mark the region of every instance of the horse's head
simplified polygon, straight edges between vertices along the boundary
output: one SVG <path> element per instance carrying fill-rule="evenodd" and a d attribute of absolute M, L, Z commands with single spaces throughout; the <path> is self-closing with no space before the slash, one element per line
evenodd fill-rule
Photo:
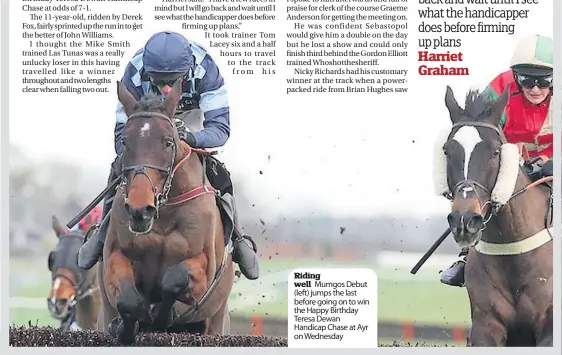
<path fill-rule="evenodd" d="M 450 87 L 447 87 L 445 101 L 453 125 L 443 145 L 443 139 L 439 144 L 438 176 L 436 176 L 440 185 L 440 194 L 446 194 L 452 201 L 451 213 L 447 217 L 455 241 L 462 247 L 473 245 L 478 242 L 488 219 L 494 211 L 508 202 L 514 190 L 519 171 L 519 151 L 516 145 L 508 144 L 499 126 L 501 118 L 509 97 L 509 86 L 495 101 L 476 91 L 470 91 L 467 96 L 464 109 L 460 108 Z"/>
<path fill-rule="evenodd" d="M 82 289 L 87 279 L 87 271 L 80 268 L 77 263 L 78 252 L 83 243 L 84 234 L 77 232 L 72 232 L 62 226 L 56 216 L 52 216 L 52 227 L 55 233 L 58 238 L 58 242 L 55 249 L 50 252 L 48 256 L 48 268 L 51 273 L 52 279 L 52 284 L 47 301 L 48 309 L 52 317 L 61 320 L 66 318 L 71 307 L 73 307 L 77 299 L 78 293 L 85 291 Z"/>
<path fill-rule="evenodd" d="M 123 149 L 121 170 L 125 192 L 125 208 L 129 215 L 129 228 L 131 232 L 138 234 L 145 234 L 151 231 L 154 219 L 159 207 L 165 203 L 171 186 L 174 170 L 174 166 L 182 151 L 178 134 L 172 119 L 181 96 L 181 78 L 175 82 L 172 90 L 163 101 L 156 96 L 151 94 L 144 96 L 138 103 L 122 82 L 118 82 L 118 97 L 128 118 L 122 138 Z"/>

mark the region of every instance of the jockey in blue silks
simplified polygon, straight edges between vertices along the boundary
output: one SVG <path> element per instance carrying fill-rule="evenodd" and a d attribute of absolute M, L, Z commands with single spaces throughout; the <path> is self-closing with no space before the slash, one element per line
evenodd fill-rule
<path fill-rule="evenodd" d="M 166 31 L 154 34 L 134 56 L 125 69 L 122 81 L 134 97 L 138 100 L 147 93 L 155 93 L 160 95 L 162 99 L 170 92 L 175 81 L 181 77 L 183 81 L 182 96 L 177 108 L 174 122 L 181 139 L 193 148 L 214 148 L 223 146 L 228 140 L 230 132 L 228 93 L 217 65 L 204 49 L 178 33 Z M 221 204 L 231 216 L 232 228 L 225 228 L 226 235 L 231 235 L 233 243 L 233 258 L 246 278 L 253 280 L 259 278 L 259 265 L 256 246 L 250 237 L 241 233 L 238 224 L 231 179 L 228 172 L 222 163 L 212 156 L 205 156 L 208 176 L 213 187 L 220 191 Z M 98 231 L 84 243 L 79 253 L 79 266 L 89 270 L 99 259 L 102 254 L 104 242 L 109 224 L 109 217 L 101 225 Z M 122 145 L 121 139 L 127 118 L 121 103 L 118 103 L 115 130 L 115 149 L 117 157 L 112 165 L 109 180 L 113 181 L 118 175 Z M 111 192 L 104 201 L 102 219 L 109 213 L 116 190 L 111 188 Z M 194 119 L 202 121 L 202 130 L 194 131 L 188 129 L 187 124 Z"/>

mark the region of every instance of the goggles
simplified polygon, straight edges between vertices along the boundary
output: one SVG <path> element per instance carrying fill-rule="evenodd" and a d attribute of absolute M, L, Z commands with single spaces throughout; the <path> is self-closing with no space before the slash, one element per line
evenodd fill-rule
<path fill-rule="evenodd" d="M 187 73 L 147 73 L 150 81 L 153 85 L 160 87 L 168 85 L 172 87 L 176 80 L 180 78 L 185 79 Z"/>
<path fill-rule="evenodd" d="M 545 76 L 534 76 L 516 73 L 515 78 L 516 82 L 523 87 L 530 89 L 537 85 L 541 89 L 551 88 L 553 85 L 553 75 Z"/>

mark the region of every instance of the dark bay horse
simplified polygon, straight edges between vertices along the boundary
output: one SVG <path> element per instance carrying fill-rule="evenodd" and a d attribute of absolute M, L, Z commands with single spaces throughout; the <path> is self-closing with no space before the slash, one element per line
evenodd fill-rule
<path fill-rule="evenodd" d="M 447 87 L 445 101 L 453 125 L 446 139 L 441 141 L 438 159 L 442 191 L 452 202 L 451 212 L 447 218 L 455 241 L 462 247 L 470 246 L 465 272 L 466 286 L 470 300 L 472 324 L 468 346 L 553 346 L 553 256 L 551 226 L 552 211 L 551 176 L 532 182 L 521 167 L 521 152 L 518 145 L 508 143 L 499 126 L 501 116 L 508 101 L 509 87 L 495 101 L 476 91 L 470 91 L 467 96 L 464 110 L 460 108 L 450 87 Z"/>
<path fill-rule="evenodd" d="M 47 300 L 47 304 L 50 315 L 54 318 L 61 321 L 61 329 L 68 330 L 74 320 L 81 329 L 96 329 L 97 319 L 101 301 L 100 294 L 97 284 L 97 269 L 93 268 L 88 271 L 79 268 L 77 262 L 78 251 L 82 245 L 84 236 L 81 232 L 73 232 L 62 226 L 57 217 L 52 216 L 52 227 L 58 239 L 57 247 L 48 254 L 48 268 L 51 273 L 52 281 L 51 288 Z"/>
<path fill-rule="evenodd" d="M 209 152 L 192 148 L 180 140 L 172 120 L 181 94 L 181 80 L 178 80 L 164 100 L 149 94 L 137 101 L 122 83 L 118 83 L 118 96 L 128 118 L 124 131 L 120 173 L 122 180 L 112 205 L 109 227 L 104 248 L 103 263 L 98 264 L 98 274 L 102 296 L 102 305 L 98 321 L 100 329 L 113 335 L 121 344 L 133 344 L 138 331 L 190 332 L 204 334 L 228 334 L 230 325 L 227 301 L 233 285 L 234 275 L 230 239 L 225 238 L 216 194 L 206 178 L 203 155 Z"/>

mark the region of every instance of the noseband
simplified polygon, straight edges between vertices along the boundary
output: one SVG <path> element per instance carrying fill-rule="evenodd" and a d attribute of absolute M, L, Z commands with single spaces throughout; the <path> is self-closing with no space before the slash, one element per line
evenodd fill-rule
<path fill-rule="evenodd" d="M 154 203 L 157 217 L 158 215 L 159 208 L 166 204 L 175 172 L 182 162 L 189 158 L 191 151 L 189 151 L 188 155 L 174 168 L 177 151 L 177 147 L 175 139 L 172 146 L 173 153 L 171 158 L 170 165 L 165 167 L 148 164 L 142 164 L 130 166 L 124 166 L 124 159 L 121 160 L 121 184 L 124 188 L 127 184 L 126 175 L 129 171 L 134 171 L 133 178 L 137 175 L 142 174 L 147 178 L 151 185 L 152 190 L 154 194 Z M 161 192 L 157 194 L 157 189 L 147 172 L 149 168 L 166 173 L 166 178 Z M 135 118 L 144 118 L 155 117 L 163 119 L 170 124 L 170 126 L 175 130 L 175 125 L 169 117 L 161 113 L 141 111 L 133 114 L 128 117 L 128 121 Z M 126 189 L 124 189 L 125 201 L 128 199 L 128 193 Z"/>

